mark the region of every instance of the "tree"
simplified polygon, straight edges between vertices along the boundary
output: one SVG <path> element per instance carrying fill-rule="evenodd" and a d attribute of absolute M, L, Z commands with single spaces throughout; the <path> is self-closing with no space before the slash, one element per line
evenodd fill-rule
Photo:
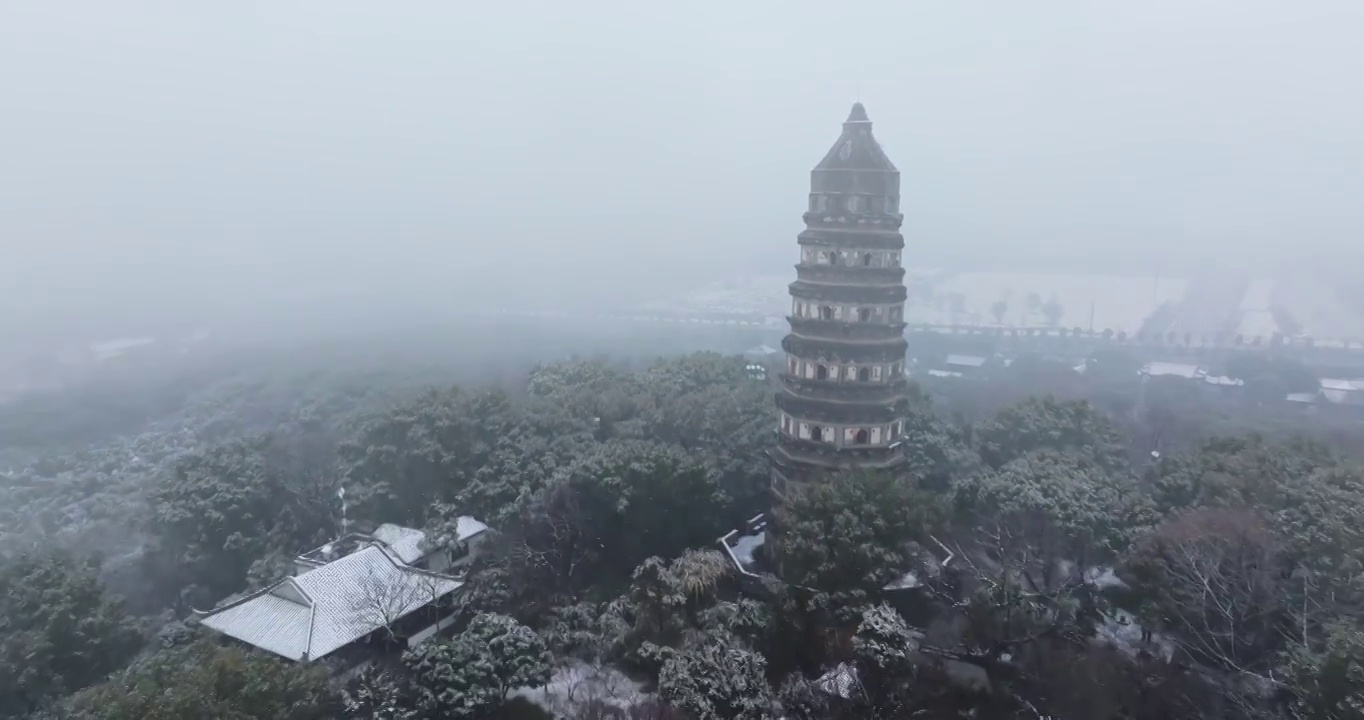
<path fill-rule="evenodd" d="M 940 520 L 940 503 L 934 496 L 916 489 L 908 481 L 886 474 L 854 473 L 803 487 L 788 496 L 774 512 L 771 552 L 785 582 L 813 591 L 812 606 L 851 619 L 857 608 L 879 593 L 881 588 L 919 566 L 921 559 L 920 545 Z"/>
<path fill-rule="evenodd" d="M 1053 294 L 1046 303 L 1041 306 L 1041 310 L 1049 325 L 1053 327 L 1057 327 L 1065 313 L 1064 308 L 1056 296 Z"/>
<path fill-rule="evenodd" d="M 730 588 L 725 583 L 732 573 L 732 563 L 718 552 L 689 550 L 669 563 L 657 557 L 648 559 L 636 568 L 626 594 L 609 604 L 608 614 L 614 622 L 617 646 L 625 660 L 655 673 L 662 658 L 656 649 L 684 647 L 716 632 L 750 641 L 759 640 L 768 629 L 770 618 L 764 605 L 748 599 L 733 602 L 722 600 L 722 593 Z"/>
<path fill-rule="evenodd" d="M 522 503 L 512 527 L 506 549 L 500 554 L 513 594 L 538 605 L 558 596 L 572 601 L 589 586 L 623 582 L 638 564 L 651 556 L 674 557 L 688 548 L 709 544 L 725 531 L 726 499 L 718 487 L 716 475 L 703 464 L 676 447 L 641 441 L 616 440 L 604 443 L 557 475 L 551 485 Z"/>
<path fill-rule="evenodd" d="M 398 573 L 385 572 L 371 563 L 365 573 L 358 580 L 355 592 L 351 599 L 351 616 L 360 628 L 382 628 L 385 632 L 387 641 L 396 642 L 397 638 L 393 633 L 393 625 L 418 608 L 437 605 L 443 595 L 442 591 L 449 588 L 449 580 L 439 575 L 414 571 Z M 381 558 L 374 562 L 387 562 Z"/>
<path fill-rule="evenodd" d="M 640 562 L 651 556 L 674 557 L 685 549 L 711 543 L 728 527 L 721 523 L 728 500 L 718 486 L 718 478 L 694 458 L 674 446 L 644 442 L 626 441 L 609 443 L 569 468 L 559 480 L 578 496 L 583 512 L 579 519 L 586 535 L 611 552 L 603 555 L 607 570 L 621 574 L 628 573 Z"/>
<path fill-rule="evenodd" d="M 916 385 L 912 385 L 913 398 L 905 422 L 901 447 L 905 460 L 903 472 L 921 488 L 933 491 L 946 491 L 955 477 L 975 471 L 980 464 L 980 458 L 969 445 L 963 432 L 934 413 L 931 399 Z"/>
<path fill-rule="evenodd" d="M 1301 648 L 1290 653 L 1287 666 L 1287 681 L 1292 693 L 1291 703 L 1299 718 L 1328 718 L 1332 720 L 1359 720 L 1364 717 L 1364 633 L 1353 623 L 1346 622 L 1329 626 L 1326 644 L 1319 651 L 1311 651 Z"/>
<path fill-rule="evenodd" d="M 1164 459 L 1156 468 L 1152 491 L 1158 509 L 1163 512 L 1201 506 L 1232 507 L 1282 507 L 1286 496 L 1300 492 L 1293 488 L 1314 473 L 1340 468 L 1340 461 L 1321 445 L 1297 440 L 1276 443 L 1258 435 L 1210 438 L 1194 451 Z"/>
<path fill-rule="evenodd" d="M 516 417 L 507 394 L 495 391 L 468 393 L 456 388 L 440 391 L 432 391 L 387 412 L 371 416 L 360 423 L 355 437 L 341 445 L 340 452 L 347 485 L 353 488 L 353 501 L 358 511 L 370 517 L 419 526 L 426 520 L 426 510 L 434 503 L 455 501 L 474 479 L 479 468 L 487 464 L 498 439 L 513 429 Z"/>
<path fill-rule="evenodd" d="M 98 563 L 55 551 L 21 555 L 0 565 L 0 669 L 0 717 L 19 716 L 32 711 L 51 700 L 96 682 L 123 666 L 139 650 L 143 639 L 125 613 L 120 602 L 106 595 L 98 579 Z"/>
<path fill-rule="evenodd" d="M 1130 566 L 1142 589 L 1153 597 L 1156 612 L 1172 638 L 1197 661 L 1237 673 L 1267 674 L 1290 626 L 1284 602 L 1288 592 L 1285 583 L 1289 570 L 1282 543 L 1253 511 L 1206 508 L 1180 514 L 1150 534 L 1136 550 Z"/>
<path fill-rule="evenodd" d="M 948 305 L 953 323 L 955 324 L 960 316 L 966 312 L 967 306 L 967 299 L 965 295 L 961 293 L 950 293 L 947 297 Z"/>
<path fill-rule="evenodd" d="M 413 686 L 419 695 L 416 705 L 429 716 L 460 718 L 486 717 L 488 713 L 502 706 L 511 692 L 519 687 L 539 687 L 550 681 L 552 658 L 539 634 L 505 615 L 483 614 L 476 616 L 464 632 L 452 639 L 428 642 L 404 655 L 403 663 L 411 675 Z"/>
<path fill-rule="evenodd" d="M 417 705 L 418 693 L 413 690 L 407 677 L 394 670 L 370 666 L 363 669 L 347 682 L 342 694 L 343 703 L 346 713 L 345 717 L 355 720 L 422 720 L 425 716 Z"/>
<path fill-rule="evenodd" d="M 660 696 L 671 705 L 697 720 L 768 720 L 773 717 L 774 696 L 765 676 L 767 663 L 762 656 L 743 647 L 735 640 L 713 635 L 705 643 L 695 647 L 670 653 L 659 674 L 658 689 Z"/>
<path fill-rule="evenodd" d="M 1079 563 L 1086 567 L 1114 560 L 1142 530 L 1155 523 L 1155 512 L 1148 498 L 1136 488 L 1133 479 L 1122 473 L 1111 473 L 1088 454 L 1071 454 L 1044 449 L 1013 460 L 996 471 L 976 474 L 963 478 L 953 486 L 952 500 L 961 534 L 978 537 L 999 535 L 983 541 L 992 546 L 1002 539 L 1019 542 L 1037 560 Z"/>
<path fill-rule="evenodd" d="M 312 491 L 326 492 L 326 487 L 309 484 L 302 489 L 269 462 L 270 437 L 260 437 L 233 441 L 184 455 L 175 462 L 168 475 L 150 493 L 153 529 L 158 535 L 160 551 L 168 555 L 183 574 L 183 581 L 200 585 L 211 602 L 242 588 L 254 563 L 274 551 L 315 540 L 330 527 L 329 519 L 317 512 L 320 501 Z"/>
<path fill-rule="evenodd" d="M 1060 401 L 1050 397 L 1034 397 L 1002 410 L 976 428 L 977 449 L 985 463 L 997 468 L 1030 452 L 1046 449 L 1088 454 L 1106 468 L 1117 469 L 1126 466 L 1126 451 L 1115 427 L 1089 404 L 1083 401 Z"/>
<path fill-rule="evenodd" d="M 1089 456 L 1043 451 L 1014 460 L 995 472 L 968 477 L 954 487 L 956 553 L 954 571 L 929 587 L 953 602 L 965 601 L 967 643 L 984 662 L 1044 640 L 1077 643 L 1093 635 L 1103 602 L 1098 589 L 1090 579 L 1093 571 L 1115 560 L 1135 534 L 1154 520 L 1148 501 L 1132 488 L 1132 480 L 1111 475 Z"/>
<path fill-rule="evenodd" d="M 992 303 L 990 310 L 996 324 L 1002 325 L 1006 314 L 1008 310 L 1008 304 L 1006 300 L 1000 299 Z"/>
<path fill-rule="evenodd" d="M 729 498 L 726 520 L 730 525 L 761 511 L 766 498 L 769 469 L 762 451 L 770 440 L 772 428 L 771 397 L 768 384 L 750 377 L 744 358 L 722 356 L 712 353 L 698 353 L 658 364 L 645 372 L 643 381 L 652 398 L 645 416 L 644 437 L 662 442 L 675 443 L 685 450 L 698 455 L 716 475 L 720 488 Z"/>
<path fill-rule="evenodd" d="M 864 607 L 861 621 L 853 637 L 852 645 L 857 685 L 860 692 L 854 693 L 867 707 L 867 714 L 872 717 L 883 717 L 902 710 L 911 697 L 904 691 L 915 681 L 917 665 L 915 657 L 919 649 L 918 636 L 910 630 L 899 613 L 886 604 Z"/>
<path fill-rule="evenodd" d="M 788 720 L 827 720 L 830 716 L 832 696 L 817 684 L 799 673 L 792 673 L 785 678 L 777 692 L 777 699 L 782 711 L 782 716 Z"/>
<path fill-rule="evenodd" d="M 561 423 L 554 420 L 544 422 L 536 406 L 527 410 L 527 420 L 517 423 L 511 434 L 498 437 L 485 463 L 476 470 L 467 486 L 457 492 L 454 504 L 466 514 L 479 518 L 493 527 L 505 528 L 511 525 L 523 501 L 534 496 L 550 485 L 554 478 L 592 451 L 597 444 L 587 424 Z"/>
<path fill-rule="evenodd" d="M 337 717 L 341 705 L 339 696 L 330 688 L 327 672 L 321 666 L 289 664 L 259 652 L 234 646 L 219 646 L 208 640 L 185 647 L 159 652 L 142 665 L 134 666 L 103 684 L 77 694 L 68 704 L 66 717 L 76 720 L 196 720 L 200 718 L 277 718 L 281 720 L 328 720 Z"/>

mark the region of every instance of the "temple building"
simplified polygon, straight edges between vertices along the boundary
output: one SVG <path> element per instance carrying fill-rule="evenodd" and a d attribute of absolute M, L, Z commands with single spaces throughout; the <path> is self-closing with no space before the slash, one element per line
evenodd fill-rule
<path fill-rule="evenodd" d="M 898 172 L 872 134 L 872 124 L 863 106 L 855 103 L 837 141 L 812 172 L 806 227 L 798 236 L 800 252 L 796 281 L 791 284 L 790 331 L 781 344 L 787 358 L 777 398 L 779 443 L 771 452 L 774 494 L 781 497 L 790 483 L 806 482 L 853 468 L 884 469 L 902 462 L 898 443 L 909 407 L 909 387 L 904 371 L 907 345 L 904 335 L 904 278 Z"/>

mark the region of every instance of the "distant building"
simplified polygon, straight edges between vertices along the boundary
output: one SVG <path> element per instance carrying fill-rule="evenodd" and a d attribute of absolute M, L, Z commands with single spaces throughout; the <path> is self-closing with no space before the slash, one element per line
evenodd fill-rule
<path fill-rule="evenodd" d="M 1206 375 L 1206 371 L 1198 365 L 1155 361 L 1147 363 L 1139 372 L 1143 377 L 1178 377 L 1188 379 L 1203 379 Z"/>
<path fill-rule="evenodd" d="M 771 453 L 773 493 L 780 498 L 789 483 L 807 481 L 840 469 L 889 467 L 903 461 L 897 444 L 908 409 L 908 383 L 904 373 L 906 350 L 904 312 L 906 293 L 901 255 L 905 243 L 900 232 L 899 173 L 876 141 L 865 108 L 855 103 L 837 141 L 813 171 L 805 229 L 797 238 L 801 251 L 796 280 L 791 286 L 790 332 L 782 342 L 787 362 L 777 397 L 779 443 Z"/>
<path fill-rule="evenodd" d="M 1323 399 L 1331 403 L 1344 406 L 1355 406 L 1364 405 L 1364 380 L 1330 379 L 1320 379 L 1320 386 Z"/>
<path fill-rule="evenodd" d="M 949 354 L 944 363 L 946 371 L 959 375 L 977 372 L 987 364 L 988 359 L 984 357 L 968 355 L 953 354 Z"/>
<path fill-rule="evenodd" d="M 742 355 L 748 360 L 760 362 L 768 360 L 781 353 L 780 349 L 771 347 L 764 344 L 745 351 Z"/>
<path fill-rule="evenodd" d="M 382 524 L 371 532 L 355 532 L 302 554 L 295 559 L 297 572 L 302 573 L 322 566 L 356 551 L 367 545 L 376 543 L 386 548 L 401 562 L 412 567 L 437 572 L 445 572 L 465 565 L 477 555 L 488 529 L 485 524 L 471 517 L 466 516 L 456 519 L 455 537 L 429 543 L 425 532 L 390 523 Z"/>
<path fill-rule="evenodd" d="M 305 662 L 327 657 L 347 647 L 370 640 L 398 641 L 413 647 L 453 623 L 459 614 L 452 597 L 465 583 L 451 573 L 475 556 L 486 535 L 487 526 L 471 517 L 458 518 L 456 537 L 429 544 L 423 531 L 391 524 L 380 525 L 373 533 L 353 533 L 295 558 L 295 574 L 255 593 L 231 599 L 208 612 L 196 612 L 196 621 L 225 635 L 293 661 Z"/>
<path fill-rule="evenodd" d="M 1326 411 L 1337 417 L 1364 417 L 1364 380 L 1353 379 L 1320 379 L 1320 401 Z"/>

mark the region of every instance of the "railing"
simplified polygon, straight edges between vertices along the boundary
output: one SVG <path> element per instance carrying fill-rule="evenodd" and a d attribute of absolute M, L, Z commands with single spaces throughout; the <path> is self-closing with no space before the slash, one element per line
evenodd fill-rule
<path fill-rule="evenodd" d="M 1186 344 L 1184 336 L 1143 336 L 1110 329 L 1096 330 L 1044 326 L 1010 327 L 952 324 L 908 323 L 904 334 L 910 337 L 920 334 L 997 338 L 1012 341 L 1033 341 L 1038 340 L 1098 343 L 1123 347 L 1181 351 L 1185 350 L 1250 351 L 1287 350 L 1356 357 L 1364 356 L 1364 338 L 1327 340 L 1299 337 L 1230 336 L 1226 337 L 1190 337 Z M 490 309 L 465 311 L 467 315 L 581 320 L 599 322 L 617 322 L 695 326 L 738 327 L 784 331 L 789 328 L 787 319 L 779 314 L 704 312 L 661 313 L 654 311 L 627 313 L 601 313 Z"/>

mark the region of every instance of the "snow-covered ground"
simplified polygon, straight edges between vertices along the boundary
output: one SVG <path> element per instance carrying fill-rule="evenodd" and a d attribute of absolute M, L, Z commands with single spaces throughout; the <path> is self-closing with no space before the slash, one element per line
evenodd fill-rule
<path fill-rule="evenodd" d="M 1364 337 L 1364 317 L 1354 311 L 1341 299 L 1339 291 L 1331 285 L 1322 283 L 1317 278 L 1303 274 L 1296 274 L 1281 279 L 1274 286 L 1272 300 L 1286 311 L 1300 325 L 1305 336 L 1324 341 L 1350 339 L 1357 341 Z"/>
<path fill-rule="evenodd" d="M 641 684 L 612 668 L 579 662 L 557 668 L 547 685 L 540 688 L 518 688 L 510 696 L 524 698 L 558 717 L 576 717 L 575 710 L 594 702 L 625 709 L 644 701 L 650 697 Z"/>
<path fill-rule="evenodd" d="M 1175 650 L 1174 644 L 1167 638 L 1157 633 L 1153 633 L 1151 641 L 1147 643 L 1142 642 L 1142 627 L 1136 618 L 1129 613 L 1119 609 L 1106 616 L 1103 624 L 1098 627 L 1096 640 L 1109 644 L 1118 649 L 1128 656 L 1136 656 L 1142 648 L 1168 662 L 1173 658 Z"/>
<path fill-rule="evenodd" d="M 1256 337 L 1267 339 L 1273 336 L 1276 332 L 1291 336 L 1296 328 L 1280 326 L 1270 308 L 1275 308 L 1284 312 L 1301 326 L 1301 334 L 1323 344 L 1335 344 L 1342 340 L 1357 342 L 1364 337 L 1364 318 L 1342 301 L 1338 289 L 1314 276 L 1299 273 L 1277 278 L 1257 278 L 1249 284 L 1241 300 L 1238 310 L 1240 314 L 1237 333 L 1248 339 Z"/>
<path fill-rule="evenodd" d="M 711 314 L 754 314 L 783 316 L 788 314 L 791 304 L 788 285 L 795 280 L 795 273 L 793 269 L 789 275 L 768 275 L 754 276 L 710 285 L 679 297 L 669 298 L 648 304 L 642 310 L 660 312 L 685 312 Z"/>

